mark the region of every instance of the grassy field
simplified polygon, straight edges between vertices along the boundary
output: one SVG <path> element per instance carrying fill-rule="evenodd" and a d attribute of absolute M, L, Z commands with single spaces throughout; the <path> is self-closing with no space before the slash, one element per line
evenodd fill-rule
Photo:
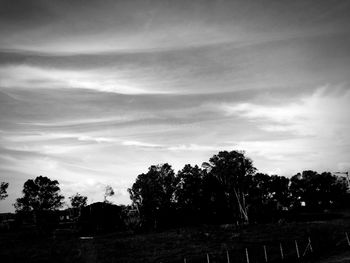
<path fill-rule="evenodd" d="M 299 260 L 305 262 L 317 262 L 324 258 L 347 252 L 350 248 L 347 243 L 345 232 L 350 231 L 350 220 L 345 218 L 340 220 L 324 221 L 305 223 L 290 223 L 248 226 L 241 229 L 237 229 L 231 225 L 178 228 L 160 232 L 139 234 L 125 233 L 114 233 L 96 236 L 92 239 L 80 239 L 77 235 L 66 233 L 57 233 L 56 237 L 50 236 L 45 237 L 34 231 L 29 230 L 18 233 L 1 233 L 0 242 L 0 262 L 164 262 L 184 262 L 185 257 L 187 262 L 207 262 L 207 253 L 211 263 L 218 262 L 227 262 L 227 252 L 231 262 L 246 262 L 246 252 L 247 248 L 250 263 L 259 262 L 265 262 L 263 246 L 265 246 L 269 262 L 281 262 L 281 253 L 280 246 L 282 246 L 284 262 L 298 262 L 295 244 L 295 239 L 298 244 L 300 254 L 304 254 L 310 236 L 313 252 L 306 250 L 304 258 Z"/>

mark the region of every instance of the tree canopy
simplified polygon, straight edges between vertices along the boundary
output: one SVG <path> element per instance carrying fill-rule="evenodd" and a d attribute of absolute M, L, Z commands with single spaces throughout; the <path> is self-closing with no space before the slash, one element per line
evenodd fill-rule
<path fill-rule="evenodd" d="M 292 199 L 292 205 L 295 207 L 299 207 L 303 201 L 306 207 L 310 209 L 325 209 L 330 208 L 336 206 L 339 202 L 346 194 L 347 188 L 346 179 L 344 178 L 338 177 L 328 172 L 325 172 L 320 174 L 314 171 L 307 170 L 302 172 L 295 175 L 291 178 L 291 183 L 289 188 Z"/>
<path fill-rule="evenodd" d="M 228 208 L 235 219 L 238 215 L 243 220 L 247 222 L 248 220 L 248 216 L 246 200 L 247 192 L 249 185 L 249 178 L 255 174 L 256 170 L 251 159 L 246 157 L 243 151 L 222 151 L 210 158 L 208 163 L 203 163 L 203 167 L 207 169 L 209 173 L 214 175 L 221 185 L 224 191 Z"/>
<path fill-rule="evenodd" d="M 35 211 L 56 210 L 62 206 L 64 197 L 60 193 L 59 182 L 56 180 L 51 180 L 47 177 L 39 176 L 34 179 L 30 179 L 25 182 L 23 188 L 23 197 L 17 199 L 15 205 L 16 211 Z"/>
<path fill-rule="evenodd" d="M 169 164 L 153 165 L 149 168 L 148 172 L 140 174 L 129 191 L 133 206 L 137 208 L 144 223 L 149 226 L 162 221 L 174 222 L 182 224 L 191 223 L 225 223 L 270 222 L 276 220 L 289 211 L 296 211 L 305 201 L 308 208 L 319 210 L 344 205 L 347 188 L 345 181 L 330 173 L 319 174 L 313 171 L 305 171 L 290 178 L 282 176 L 257 173 L 252 160 L 246 156 L 244 151 L 222 151 L 213 156 L 200 167 L 186 164 L 176 175 Z"/>
<path fill-rule="evenodd" d="M 187 164 L 182 169 L 175 173 L 171 165 L 167 163 L 150 166 L 147 172 L 139 174 L 132 186 L 128 191 L 132 202 L 132 214 L 137 216 L 137 221 L 144 227 L 163 227 L 189 224 L 210 223 L 236 223 L 273 222 L 287 215 L 292 216 L 294 212 L 303 211 L 322 211 L 333 208 L 345 207 L 350 197 L 346 180 L 328 172 L 304 171 L 289 178 L 283 176 L 258 173 L 251 159 L 242 151 L 220 151 L 200 166 Z M 25 181 L 23 188 L 23 196 L 17 199 L 15 205 L 16 211 L 45 211 L 37 214 L 44 214 L 62 207 L 64 197 L 60 193 L 59 182 L 39 175 L 37 178 Z M 69 198 L 72 207 L 80 208 L 86 206 L 87 197 L 77 193 Z M 112 186 L 106 185 L 103 205 L 109 204 L 107 198 L 115 194 Z M 2 182 L 0 190 L 0 200 L 7 196 L 8 183 Z"/>
<path fill-rule="evenodd" d="M 194 209 L 199 209 L 202 204 L 203 188 L 202 190 L 203 176 L 203 172 L 196 164 L 193 168 L 190 164 L 186 164 L 183 169 L 178 172 L 177 177 L 178 185 L 177 183 L 175 193 L 177 205 L 183 209 L 189 210 Z"/>
<path fill-rule="evenodd" d="M 160 221 L 158 219 L 167 213 L 165 212 L 170 210 L 174 203 L 174 194 L 177 183 L 174 171 L 169 164 L 166 163 L 161 165 L 152 165 L 149 169 L 147 173 L 143 173 L 138 176 L 135 182 L 130 189 L 128 189 L 133 204 L 139 209 L 142 220 L 144 224 L 149 225 L 155 224 Z"/>
<path fill-rule="evenodd" d="M 79 193 L 75 193 L 77 194 L 73 195 L 70 197 L 69 198 L 71 205 L 74 208 L 81 208 L 86 206 L 87 205 L 87 201 L 88 197 L 80 195 Z"/>
<path fill-rule="evenodd" d="M 9 185 L 9 183 L 3 182 L 1 182 L 0 187 L 0 200 L 1 200 L 5 199 L 8 195 L 7 193 L 7 189 Z"/>

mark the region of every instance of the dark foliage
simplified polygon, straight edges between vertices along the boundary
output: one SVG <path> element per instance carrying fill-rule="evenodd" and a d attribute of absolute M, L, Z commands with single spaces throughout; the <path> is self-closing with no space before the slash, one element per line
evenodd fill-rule
<path fill-rule="evenodd" d="M 301 174 L 297 174 L 290 179 L 283 176 L 256 173 L 252 160 L 246 157 L 244 152 L 236 151 L 222 151 L 210 158 L 209 162 L 203 163 L 202 167 L 187 165 L 175 175 L 169 164 L 151 166 L 147 173 L 139 175 L 129 192 L 134 205 L 140 213 L 143 227 L 157 228 L 161 226 L 191 225 L 203 223 L 259 223 L 276 222 L 282 218 L 288 219 L 301 217 L 294 212 L 302 212 L 304 203 L 308 212 L 317 211 L 345 206 L 348 199 L 346 181 L 328 173 L 319 174 L 313 171 L 305 171 Z"/>
<path fill-rule="evenodd" d="M 245 156 L 244 151 L 222 151 L 212 157 L 200 167 L 188 164 L 176 174 L 169 163 L 150 166 L 147 172 L 139 175 L 129 191 L 132 205 L 127 207 L 116 206 L 107 201 L 107 197 L 114 194 L 112 187 L 106 186 L 104 203 L 96 203 L 86 207 L 87 197 L 83 196 L 78 193 L 70 197 L 71 204 L 77 213 L 75 220 L 79 217 L 79 225 L 84 231 L 93 232 L 104 231 L 108 229 L 117 229 L 125 225 L 136 231 L 144 229 L 159 229 L 178 226 L 205 224 L 234 224 L 234 225 L 275 222 L 281 219 L 288 220 L 319 217 L 320 213 L 330 209 L 345 207 L 350 199 L 347 189 L 346 180 L 326 172 L 320 174 L 314 171 L 305 171 L 294 176 L 289 179 L 282 176 L 257 173 L 252 160 Z M 25 181 L 23 192 L 23 197 L 17 199 L 15 206 L 18 213 L 26 221 L 33 217 L 36 223 L 45 221 L 55 223 L 54 215 L 50 220 L 51 214 L 45 211 L 54 211 L 62 206 L 63 197 L 60 193 L 59 183 L 46 177 L 40 176 L 32 180 Z M 2 183 L 2 192 L 5 197 L 8 184 Z M 328 214 L 332 219 L 335 215 Z"/>
<path fill-rule="evenodd" d="M 76 194 L 70 197 L 69 197 L 71 205 L 74 208 L 81 208 L 86 206 L 87 204 L 87 199 L 89 199 L 85 196 L 83 196 L 78 193 L 76 193 Z"/>
<path fill-rule="evenodd" d="M 9 183 L 3 182 L 1 182 L 0 185 L 0 200 L 1 200 L 5 199 L 8 195 L 7 193 L 7 189 L 9 185 Z"/>
<path fill-rule="evenodd" d="M 139 175 L 132 187 L 133 188 L 128 189 L 132 201 L 139 211 L 143 226 L 148 227 L 155 227 L 168 224 L 168 221 L 172 218 L 171 215 L 174 214 L 174 205 L 175 201 L 174 197 L 177 181 L 172 167 L 168 163 L 161 165 L 155 165 L 150 167 L 148 172 Z"/>
<path fill-rule="evenodd" d="M 31 179 L 26 181 L 23 188 L 23 198 L 18 198 L 15 204 L 16 211 L 35 211 L 56 210 L 62 206 L 62 201 L 64 198 L 60 193 L 59 184 L 57 180 L 51 180 L 47 177 L 39 176 L 33 180 Z"/>
<path fill-rule="evenodd" d="M 303 204 L 310 211 L 321 210 L 326 209 L 335 208 L 341 205 L 342 201 L 346 196 L 347 187 L 345 178 L 340 178 L 336 176 L 326 172 L 319 174 L 314 171 L 305 171 L 301 174 L 299 173 L 291 178 L 291 183 L 289 188 L 292 201 L 292 206 L 297 209 Z"/>

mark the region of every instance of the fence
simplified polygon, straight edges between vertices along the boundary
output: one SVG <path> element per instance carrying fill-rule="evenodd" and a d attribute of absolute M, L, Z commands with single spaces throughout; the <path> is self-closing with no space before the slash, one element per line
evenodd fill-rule
<path fill-rule="evenodd" d="M 344 252 L 348 249 L 350 249 L 350 240 L 348 232 L 343 232 L 342 237 L 340 236 L 330 238 L 328 237 L 312 236 L 302 239 L 287 240 L 272 242 L 268 244 L 245 244 L 245 247 L 227 249 L 223 251 L 207 253 L 203 253 L 203 255 L 189 255 L 184 258 L 182 262 L 187 263 L 195 263 L 199 262 L 206 263 L 253 263 L 298 262 L 302 262 L 319 258 L 326 255 L 330 252 Z M 161 261 L 161 263 L 166 263 L 166 261 Z"/>

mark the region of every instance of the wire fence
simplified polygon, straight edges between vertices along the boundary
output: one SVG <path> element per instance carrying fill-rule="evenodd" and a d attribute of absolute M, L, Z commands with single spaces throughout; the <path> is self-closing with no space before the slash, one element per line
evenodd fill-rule
<path fill-rule="evenodd" d="M 320 237 L 322 236 L 311 236 L 301 239 L 294 239 L 271 242 L 264 244 L 244 243 L 245 247 L 240 246 L 236 248 L 227 249 L 223 251 L 222 249 L 218 252 L 213 252 L 204 253 L 201 255 L 189 255 L 183 258 L 183 260 L 180 259 L 176 262 L 193 263 L 242 263 L 253 263 L 302 262 L 318 259 L 331 254 L 332 253 L 342 253 L 350 249 L 350 240 L 348 232 L 343 232 L 343 235 Z M 162 263 L 166 263 L 166 261 L 159 261 Z"/>
<path fill-rule="evenodd" d="M 70 233 L 55 232 L 53 237 L 41 241 L 34 238 L 31 243 L 38 243 L 31 248 L 20 249 L 27 245 L 31 237 L 26 235 L 25 240 L 20 236 L 9 243 L 3 237 L 2 249 L 0 253 L 3 257 L 1 262 L 37 262 L 41 260 L 30 259 L 35 256 L 45 259 L 50 259 L 42 262 L 51 262 L 52 258 L 58 262 L 105 262 L 109 263 L 116 262 L 121 263 L 128 262 L 187 263 L 275 263 L 303 262 L 316 261 L 322 258 L 334 255 L 341 255 L 345 252 L 350 252 L 350 221 L 346 219 L 335 223 L 329 223 L 320 221 L 311 224 L 301 223 L 289 225 L 273 226 L 262 225 L 254 226 L 239 231 L 225 228 L 219 232 L 217 227 L 202 229 L 198 232 L 192 229 L 177 233 L 177 231 L 146 235 L 134 236 L 121 236 L 83 237 L 78 238 L 67 235 Z M 26 261 L 20 260 L 24 258 L 24 254 Z M 180 240 L 179 236 L 185 237 Z M 20 243 L 15 240 L 19 239 Z"/>

